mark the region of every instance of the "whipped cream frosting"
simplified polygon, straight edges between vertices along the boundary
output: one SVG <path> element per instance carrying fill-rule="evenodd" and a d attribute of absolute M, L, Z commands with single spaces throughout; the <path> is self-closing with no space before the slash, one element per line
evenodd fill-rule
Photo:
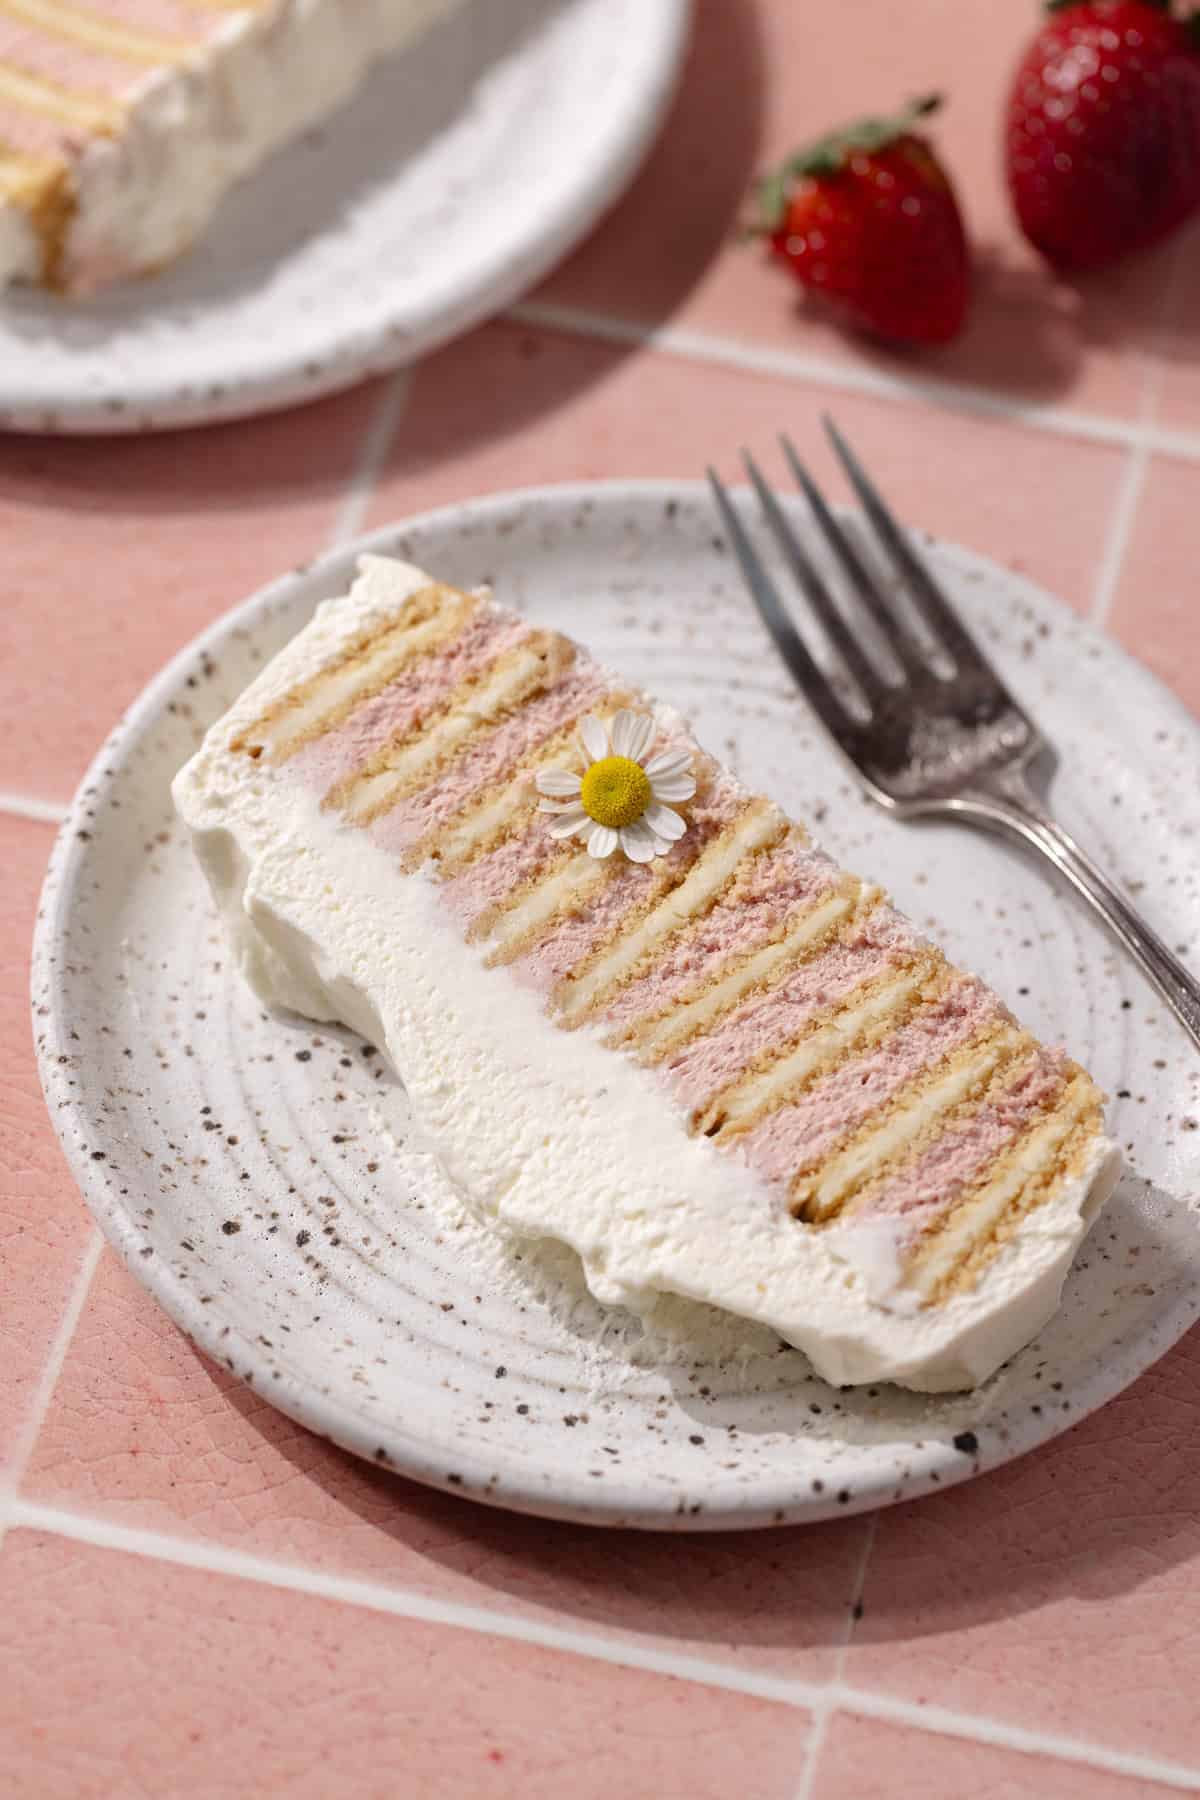
<path fill-rule="evenodd" d="M 769 1326 L 808 1355 L 819 1373 L 835 1384 L 890 1380 L 925 1392 L 975 1386 L 1032 1336 L 1054 1311 L 1073 1253 L 1116 1179 L 1120 1159 L 1112 1145 L 1099 1139 L 1085 1168 L 1021 1220 L 1013 1238 L 991 1261 L 973 1291 L 925 1308 L 902 1286 L 896 1222 L 875 1218 L 819 1231 L 796 1220 L 743 1163 L 689 1132 L 658 1081 L 585 1028 L 565 1033 L 544 1014 L 536 991 L 486 967 L 447 917 L 443 894 L 425 874 L 405 875 L 388 850 L 321 807 L 312 792 L 227 747 L 272 699 L 304 679 L 369 622 L 429 579 L 415 569 L 367 557 L 351 598 L 326 605 L 217 726 L 176 779 L 174 792 L 247 978 L 266 1002 L 316 1019 L 344 1021 L 384 1050 L 407 1090 L 415 1123 L 473 1210 L 523 1234 L 560 1239 L 578 1252 L 592 1294 L 650 1319 L 661 1293 L 702 1301 Z"/>

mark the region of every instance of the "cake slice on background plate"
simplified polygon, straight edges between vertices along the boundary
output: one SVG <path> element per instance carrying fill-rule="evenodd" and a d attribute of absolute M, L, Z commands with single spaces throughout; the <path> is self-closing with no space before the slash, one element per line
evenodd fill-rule
<path fill-rule="evenodd" d="M 9 0 L 0 14 L 0 284 L 22 279 L 76 294 L 159 268 L 181 254 L 203 232 L 225 193 L 284 143 L 321 121 L 352 94 L 374 61 L 411 43 L 464 0 L 89 0 Z"/>
<path fill-rule="evenodd" d="M 976 1385 L 1026 1342 L 1054 1311 L 1071 1258 L 1120 1170 L 1095 1084 L 1062 1052 L 1041 1047 L 979 980 L 955 969 L 894 910 L 878 887 L 837 867 L 770 801 L 751 793 L 700 748 L 677 713 L 651 701 L 562 636 L 401 563 L 366 556 L 349 595 L 327 603 L 211 731 L 173 789 L 248 978 L 266 1001 L 316 1019 L 344 1021 L 385 1050 L 408 1091 L 415 1123 L 473 1207 L 521 1233 L 559 1238 L 576 1249 L 596 1297 L 649 1315 L 660 1292 L 676 1293 L 770 1325 L 836 1384 L 891 1380 L 927 1392 Z"/>

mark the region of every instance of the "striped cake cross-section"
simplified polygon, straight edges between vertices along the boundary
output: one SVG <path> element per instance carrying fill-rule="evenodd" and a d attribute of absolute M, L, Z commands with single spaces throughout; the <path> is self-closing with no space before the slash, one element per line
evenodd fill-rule
<path fill-rule="evenodd" d="M 558 633 L 387 559 L 366 558 L 351 593 L 326 606 L 215 727 L 176 783 L 176 797 L 251 978 L 268 999 L 316 1017 L 338 1017 L 373 1035 L 392 1057 L 427 1136 L 472 1204 L 511 1230 L 557 1236 L 576 1247 L 597 1296 L 646 1311 L 668 1290 L 768 1322 L 836 1382 L 891 1379 L 930 1389 L 976 1384 L 1034 1333 L 1054 1308 L 1072 1255 L 1119 1169 L 1094 1083 L 1064 1052 L 1040 1046 L 981 981 L 956 969 L 891 906 L 880 888 L 841 869 L 768 799 L 750 792 L 695 742 L 685 724 Z M 579 839 L 555 837 L 538 802 L 538 773 L 582 766 L 579 726 L 633 708 L 652 718 L 651 751 L 686 751 L 697 779 L 683 835 L 648 863 L 592 856 Z"/>

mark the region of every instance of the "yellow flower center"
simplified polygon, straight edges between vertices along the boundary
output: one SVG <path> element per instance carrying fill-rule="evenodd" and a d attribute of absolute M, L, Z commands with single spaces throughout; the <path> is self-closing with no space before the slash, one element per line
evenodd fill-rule
<path fill-rule="evenodd" d="M 652 799 L 651 783 L 643 768 L 632 759 L 617 755 L 610 755 L 592 764 L 583 778 L 581 788 L 581 803 L 586 813 L 600 825 L 615 829 L 630 825 L 642 816 Z"/>

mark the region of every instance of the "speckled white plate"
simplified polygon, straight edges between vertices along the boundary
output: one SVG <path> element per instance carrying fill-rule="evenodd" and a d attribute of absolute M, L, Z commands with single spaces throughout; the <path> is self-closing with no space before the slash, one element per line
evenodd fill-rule
<path fill-rule="evenodd" d="M 686 38 L 689 0 L 473 0 L 409 52 L 381 66 L 357 96 L 320 129 L 282 151 L 229 197 L 198 247 L 167 272 L 79 303 L 14 288 L 0 298 L 0 428 L 39 432 L 124 432 L 247 416 L 309 399 L 411 361 L 513 302 L 580 240 L 626 185 L 651 141 L 672 93 Z"/>
<path fill-rule="evenodd" d="M 813 1377 L 802 1355 L 721 1316 L 680 1305 L 669 1336 L 651 1344 L 628 1317 L 594 1305 L 566 1251 L 511 1252 L 470 1221 L 406 1130 L 404 1094 L 353 1036 L 268 1018 L 230 970 L 225 945 L 167 795 L 171 775 L 250 677 L 350 576 L 350 550 L 278 583 L 220 622 L 155 680 L 99 756 L 70 814 L 47 880 L 34 958 L 36 1030 L 48 1103 L 86 1197 L 115 1247 L 194 1341 L 314 1431 L 416 1478 L 507 1506 L 600 1523 L 689 1528 L 758 1525 L 868 1507 L 960 1480 L 1050 1438 L 1126 1385 L 1180 1335 L 1199 1311 L 1200 1065 L 1164 1009 L 1071 900 L 1017 852 L 957 827 L 899 826 L 860 800 L 793 692 L 742 593 L 702 489 L 673 483 L 552 488 L 456 506 L 367 539 L 465 585 L 491 579 L 501 598 L 567 630 L 691 715 L 703 740 L 816 828 L 850 865 L 882 875 L 922 925 L 939 920 L 945 947 L 989 977 L 1034 1029 L 1067 1042 L 1116 1096 L 1112 1117 L 1135 1166 L 1084 1248 L 1051 1326 L 976 1395 L 927 1400 L 885 1386 L 838 1393 Z M 1152 677 L 1044 594 L 966 551 L 936 547 L 937 566 L 1007 676 L 1063 752 L 1053 797 L 1066 822 L 1126 880 L 1169 940 L 1193 952 L 1200 939 L 1200 731 Z"/>

